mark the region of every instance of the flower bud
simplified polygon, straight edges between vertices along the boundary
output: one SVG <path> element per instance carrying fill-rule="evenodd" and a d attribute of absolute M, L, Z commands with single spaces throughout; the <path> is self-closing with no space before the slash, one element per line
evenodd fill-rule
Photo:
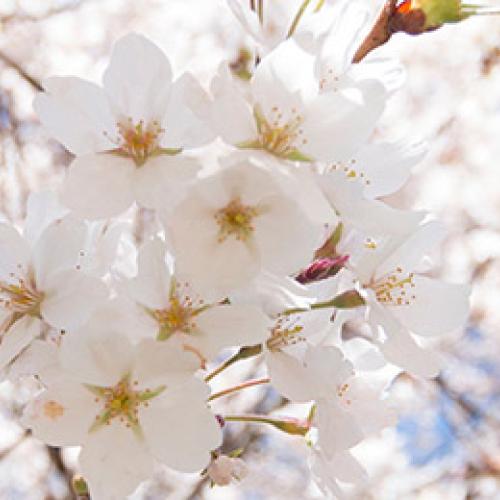
<path fill-rule="evenodd" d="M 81 475 L 77 474 L 73 476 L 72 481 L 71 480 L 73 490 L 75 494 L 78 498 L 88 498 L 89 496 L 89 490 L 87 484 L 85 480 Z"/>
<path fill-rule="evenodd" d="M 438 28 L 447 23 L 455 23 L 463 20 L 473 15 L 490 14 L 500 13 L 499 11 L 486 6 L 473 3 L 464 3 L 460 0 L 406 0 L 398 6 L 398 13 L 404 16 L 409 16 L 418 11 L 424 14 L 425 21 L 421 31 L 431 30 Z"/>

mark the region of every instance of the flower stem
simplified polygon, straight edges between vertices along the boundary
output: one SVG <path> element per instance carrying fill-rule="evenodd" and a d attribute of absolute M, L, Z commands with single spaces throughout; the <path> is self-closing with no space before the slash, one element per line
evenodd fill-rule
<path fill-rule="evenodd" d="M 261 25 L 263 25 L 264 15 L 264 0 L 258 0 L 258 14 L 259 20 Z"/>
<path fill-rule="evenodd" d="M 259 415 L 248 414 L 246 415 L 232 415 L 224 416 L 224 421 L 246 422 L 251 423 L 261 423 L 271 425 L 280 430 L 288 434 L 295 435 L 305 436 L 309 430 L 311 424 L 306 421 L 287 417 L 275 418 Z"/>
<path fill-rule="evenodd" d="M 294 33 L 305 11 L 309 4 L 310 4 L 311 0 L 304 0 L 297 12 L 288 31 L 287 36 L 286 38 L 290 38 Z"/>
<path fill-rule="evenodd" d="M 327 301 L 314 303 L 309 306 L 311 307 L 305 308 L 294 308 L 288 309 L 281 313 L 281 315 L 289 315 L 304 312 L 308 312 L 312 310 L 328 308 L 332 308 L 335 307 L 333 303 L 334 299 L 331 299 Z"/>
<path fill-rule="evenodd" d="M 324 6 L 325 0 L 319 0 L 314 10 L 315 13 L 320 11 L 323 6 Z"/>
<path fill-rule="evenodd" d="M 250 387 L 266 384 L 270 382 L 270 378 L 259 379 L 251 380 L 244 382 L 238 385 L 234 386 L 213 394 L 208 398 L 208 402 L 224 396 L 241 390 Z"/>
<path fill-rule="evenodd" d="M 262 351 L 262 344 L 258 344 L 253 346 L 247 346 L 243 347 L 235 354 L 224 362 L 205 377 L 206 383 L 219 374 L 227 368 L 236 362 L 240 360 L 247 359 L 259 355 Z"/>

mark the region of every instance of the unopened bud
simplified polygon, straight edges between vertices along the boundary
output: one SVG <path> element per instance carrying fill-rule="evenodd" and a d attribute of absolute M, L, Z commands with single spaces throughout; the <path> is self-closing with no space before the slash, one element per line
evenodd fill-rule
<path fill-rule="evenodd" d="M 349 258 L 348 256 L 340 256 L 333 258 L 325 258 L 314 261 L 310 266 L 302 271 L 296 278 L 299 283 L 304 284 L 322 280 L 334 276 L 342 269 Z"/>
<path fill-rule="evenodd" d="M 435 29 L 447 23 L 455 23 L 463 20 L 473 15 L 492 14 L 499 13 L 498 9 L 494 9 L 485 5 L 481 5 L 474 3 L 465 3 L 460 0 L 406 0 L 398 6 L 397 12 L 400 16 L 399 22 L 406 27 L 407 24 L 409 29 L 402 29 L 402 31 L 410 32 L 416 32 L 415 20 L 419 17 L 422 21 L 420 25 L 420 32 Z"/>
<path fill-rule="evenodd" d="M 84 478 L 80 475 L 77 474 L 73 476 L 72 481 L 72 487 L 75 494 L 78 498 L 89 498 L 89 490 L 86 482 Z"/>

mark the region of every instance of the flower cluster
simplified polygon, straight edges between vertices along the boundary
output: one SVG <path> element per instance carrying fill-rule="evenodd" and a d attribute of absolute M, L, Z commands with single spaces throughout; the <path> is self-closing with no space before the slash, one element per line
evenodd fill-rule
<path fill-rule="evenodd" d="M 0 302 L 1 326 L 0 363 L 7 380 L 36 376 L 41 388 L 24 409 L 22 422 L 39 439 L 52 446 L 81 446 L 79 465 L 94 500 L 124 499 L 161 464 L 183 472 L 201 472 L 220 486 L 245 475 L 243 457 L 221 454 L 224 427 L 238 420 L 265 423 L 302 438 L 310 450 L 311 471 L 326 494 L 343 496 L 339 483 L 358 483 L 366 475 L 351 451 L 358 443 L 394 422 L 395 414 L 385 390 L 400 369 L 417 376 L 435 377 L 443 362 L 425 340 L 462 328 L 468 315 L 469 286 L 442 282 L 428 275 L 431 252 L 444 236 L 441 225 L 424 212 L 400 210 L 381 200 L 400 189 L 425 151 L 420 143 L 377 141 L 374 132 L 387 101 L 401 82 L 402 69 L 393 60 L 370 56 L 355 64 L 351 62 L 358 43 L 360 7 L 356 2 L 320 2 L 314 12 L 298 12 L 285 40 L 267 36 L 258 14 L 231 0 L 229 5 L 257 43 L 259 54 L 243 79 L 224 61 L 206 90 L 188 72 L 175 78 L 166 55 L 147 38 L 133 33 L 117 40 L 101 86 L 75 77 L 49 78 L 33 104 L 43 125 L 74 157 L 59 192 L 32 194 L 23 234 L 10 224 L 0 224 Z M 311 405 L 303 419 L 226 415 L 216 410 L 216 400 L 228 393 L 269 382 L 286 400 Z M 269 374 L 266 379 L 247 381 L 213 394 L 209 382 L 232 363 L 259 355 Z M 236 353 L 215 370 L 214 363 L 226 347 Z"/>

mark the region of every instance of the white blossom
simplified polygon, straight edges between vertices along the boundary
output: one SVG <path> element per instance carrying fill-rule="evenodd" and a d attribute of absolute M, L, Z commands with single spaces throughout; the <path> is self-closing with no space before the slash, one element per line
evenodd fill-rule
<path fill-rule="evenodd" d="M 105 324 L 101 315 L 80 330 L 67 336 L 59 349 L 59 377 L 42 380 L 47 388 L 24 410 L 23 423 L 40 439 L 52 446 L 82 446 L 79 461 L 81 470 L 90 488 L 90 495 L 97 500 L 120 500 L 133 492 L 140 482 L 150 477 L 157 461 L 182 472 L 195 472 L 209 464 L 211 451 L 221 444 L 221 428 L 205 404 L 209 392 L 208 387 L 192 375 L 198 364 L 196 356 L 171 345 L 153 340 L 144 340 L 135 345 L 114 326 L 112 315 Z"/>
<path fill-rule="evenodd" d="M 354 153 L 357 149 L 371 134 L 384 108 L 386 95 L 383 86 L 374 80 L 363 80 L 334 92 L 322 92 L 314 71 L 314 57 L 300 48 L 291 40 L 282 44 L 262 60 L 249 83 L 248 91 L 244 93 L 236 87 L 226 67 L 221 68 L 211 87 L 215 98 L 213 110 L 215 127 L 224 141 L 236 147 L 253 150 L 261 150 L 278 158 L 303 162 L 344 160 Z"/>
<path fill-rule="evenodd" d="M 225 303 L 224 296 L 213 302 L 203 299 L 187 282 L 172 274 L 166 263 L 166 248 L 164 243 L 157 239 L 144 244 L 139 253 L 138 260 L 138 274 L 131 282 L 129 288 L 130 293 L 140 306 L 143 311 L 140 328 L 143 333 L 151 332 L 151 337 L 163 341 L 174 342 L 191 351 L 199 357 L 202 364 L 214 358 L 222 348 L 243 345 L 251 345 L 261 343 L 267 335 L 267 317 L 256 305 L 238 305 Z"/>
<path fill-rule="evenodd" d="M 68 217 L 49 224 L 34 242 L 29 242 L 13 227 L 7 224 L 0 224 L 0 308 L 2 341 L 0 345 L 0 367 L 4 367 L 30 343 L 40 332 L 42 321 L 57 329 L 68 330 L 76 328 L 86 321 L 100 302 L 107 297 L 107 289 L 101 281 L 85 273 L 79 264 L 86 234 L 85 224 Z"/>
<path fill-rule="evenodd" d="M 282 276 L 293 273 L 309 262 L 321 238 L 321 227 L 307 216 L 298 202 L 291 198 L 278 182 L 278 173 L 270 173 L 249 157 L 242 161 L 239 156 L 237 162 L 206 178 L 193 185 L 189 197 L 180 203 L 164 222 L 170 233 L 179 271 L 191 279 L 193 286 L 201 291 L 207 291 L 220 297 L 252 281 L 263 269 Z"/>
<path fill-rule="evenodd" d="M 62 189 L 62 199 L 65 205 L 81 217 L 96 219 L 114 216 L 126 210 L 135 200 L 145 207 L 156 208 L 159 198 L 163 198 L 167 192 L 174 198 L 179 195 L 179 190 L 195 177 L 199 165 L 196 160 L 179 154 L 183 149 L 201 146 L 212 140 L 213 135 L 208 124 L 210 104 L 207 96 L 193 77 L 188 72 L 173 82 L 170 64 L 163 52 L 155 45 L 140 35 L 132 34 L 121 38 L 115 45 L 110 63 L 103 77 L 103 88 L 84 80 L 72 77 L 52 77 L 44 83 L 45 92 L 37 97 L 34 106 L 42 122 L 49 132 L 77 157 L 72 164 Z"/>

